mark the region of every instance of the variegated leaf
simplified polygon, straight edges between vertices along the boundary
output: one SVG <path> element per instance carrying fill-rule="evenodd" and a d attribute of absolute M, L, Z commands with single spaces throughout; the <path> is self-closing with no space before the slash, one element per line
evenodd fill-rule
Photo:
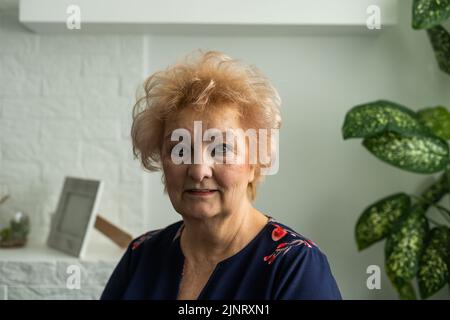
<path fill-rule="evenodd" d="M 360 251 L 368 247 L 374 243 L 383 239 L 390 233 L 393 225 L 397 221 L 410 209 L 410 197 L 403 193 L 398 193 L 384 198 L 366 208 L 358 219 L 355 229 L 355 234 L 357 246 Z"/>
<path fill-rule="evenodd" d="M 427 29 L 431 27 L 435 26 L 445 21 L 450 15 L 450 0 L 414 0 L 413 5 L 413 14 L 412 27 L 415 29 Z"/>
<path fill-rule="evenodd" d="M 393 132 L 385 132 L 372 137 L 367 138 L 363 140 L 363 145 L 373 154 L 380 159 L 392 165 L 405 170 L 418 173 L 434 173 L 445 169 L 448 163 L 449 151 L 447 142 L 439 138 L 432 136 L 416 136 L 406 137 Z"/>
<path fill-rule="evenodd" d="M 392 232 L 388 237 L 385 246 L 385 258 L 386 272 L 392 284 L 401 295 L 404 288 L 417 274 L 419 258 L 423 250 L 424 244 L 428 229 L 428 220 L 425 218 L 423 209 L 418 205 L 413 205 L 410 210 L 394 227 Z"/>
<path fill-rule="evenodd" d="M 427 30 L 428 35 L 431 43 L 434 50 L 436 59 L 438 63 L 440 69 L 450 75 L 450 35 L 448 31 L 439 25 Z"/>
<path fill-rule="evenodd" d="M 420 294 L 422 299 L 426 299 L 434 294 L 447 284 L 449 273 L 448 266 L 450 237 L 450 228 L 443 226 L 434 228 L 430 232 L 425 249 L 420 259 L 418 275 L 418 281 Z"/>
<path fill-rule="evenodd" d="M 404 135 L 417 135 L 429 130 L 419 122 L 415 113 L 411 110 L 394 102 L 383 100 L 376 101 L 355 106 L 347 112 L 342 129 L 343 139 L 356 138 L 364 138 L 372 136 L 382 132 L 389 131 L 400 133 Z"/>
<path fill-rule="evenodd" d="M 449 179 L 448 171 L 446 170 L 439 178 L 439 179 L 428 187 L 421 195 L 422 201 L 420 201 L 425 212 L 430 206 L 430 205 L 434 204 L 440 201 L 444 195 L 446 195 L 449 191 L 449 183 L 448 179 Z"/>
<path fill-rule="evenodd" d="M 450 139 L 450 113 L 445 107 L 441 106 L 437 106 L 435 107 L 431 107 L 422 109 L 417 112 L 417 116 L 420 122 L 429 129 L 430 129 L 433 134 L 445 140 Z"/>
<path fill-rule="evenodd" d="M 417 298 L 414 288 L 411 282 L 405 282 L 404 284 L 397 286 L 397 290 L 400 298 L 403 300 L 416 300 Z"/>

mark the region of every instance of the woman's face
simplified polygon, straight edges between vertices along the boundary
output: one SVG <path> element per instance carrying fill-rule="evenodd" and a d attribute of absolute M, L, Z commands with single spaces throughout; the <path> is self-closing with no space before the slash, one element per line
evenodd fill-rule
<path fill-rule="evenodd" d="M 196 150 L 201 150 L 200 163 L 194 161 L 194 121 L 201 121 L 201 132 L 199 132 L 197 122 L 197 133 L 203 138 L 204 131 L 213 128 L 225 133 L 227 129 L 240 129 L 241 125 L 236 111 L 230 108 L 224 108 L 217 112 L 212 112 L 207 116 L 190 108 L 186 108 L 170 119 L 166 123 L 163 137 L 162 156 L 163 169 L 167 191 L 174 209 L 183 216 L 194 218 L 209 218 L 220 215 L 229 215 L 250 203 L 247 194 L 247 186 L 254 178 L 254 169 L 248 162 L 248 147 L 245 143 L 244 160 L 238 163 L 231 164 L 224 161 L 218 161 L 231 153 L 235 154 L 237 150 L 237 144 L 227 144 L 224 133 L 222 141 L 218 144 L 213 141 L 202 141 L 202 146 Z M 175 129 L 187 129 L 191 137 L 191 162 L 178 164 L 173 161 L 172 153 L 173 149 L 180 141 L 171 141 L 171 134 Z M 173 154 L 183 155 L 184 150 L 180 153 L 176 152 Z M 214 150 L 213 154 L 206 150 Z"/>

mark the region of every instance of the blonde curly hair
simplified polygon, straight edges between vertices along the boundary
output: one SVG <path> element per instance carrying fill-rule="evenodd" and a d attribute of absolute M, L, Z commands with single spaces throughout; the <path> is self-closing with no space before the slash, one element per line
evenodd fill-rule
<path fill-rule="evenodd" d="M 213 109 L 232 105 L 238 113 L 242 124 L 246 128 L 271 129 L 279 129 L 281 125 L 281 117 L 280 113 L 281 99 L 278 93 L 268 80 L 255 66 L 246 64 L 230 57 L 219 51 L 210 51 L 204 52 L 200 49 L 186 56 L 184 61 L 175 64 L 153 74 L 144 81 L 143 93 L 139 95 L 133 108 L 131 133 L 134 157 L 139 159 L 144 168 L 150 171 L 157 171 L 162 169 L 161 154 L 165 121 L 181 110 L 190 107 L 203 112 L 214 112 Z M 256 185 L 263 180 L 260 173 L 262 165 L 256 164 L 255 180 L 250 183 L 247 189 L 250 200 L 256 199 Z"/>

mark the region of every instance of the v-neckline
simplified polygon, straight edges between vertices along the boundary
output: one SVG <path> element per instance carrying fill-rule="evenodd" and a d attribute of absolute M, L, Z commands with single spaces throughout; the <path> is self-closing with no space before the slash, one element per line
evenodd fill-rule
<path fill-rule="evenodd" d="M 265 232 L 268 227 L 275 221 L 273 217 L 268 215 L 264 215 L 268 218 L 268 220 L 261 230 L 255 235 L 253 239 L 248 242 L 244 247 L 237 252 L 231 256 L 217 263 L 210 275 L 204 286 L 195 300 L 201 300 L 204 294 L 207 290 L 215 275 L 221 266 L 241 255 L 251 247 Z M 181 224 L 177 231 L 174 239 L 179 263 L 177 270 L 178 271 L 177 284 L 177 288 L 176 292 L 175 299 L 177 299 L 179 294 L 181 283 L 183 276 L 184 264 L 186 259 L 182 251 L 180 241 L 181 237 L 181 233 L 184 227 L 184 222 L 181 220 Z"/>

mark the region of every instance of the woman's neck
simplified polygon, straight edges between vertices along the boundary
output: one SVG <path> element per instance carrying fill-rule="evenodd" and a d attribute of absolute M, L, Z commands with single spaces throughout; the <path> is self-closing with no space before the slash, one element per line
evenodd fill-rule
<path fill-rule="evenodd" d="M 233 255 L 238 252 L 248 244 L 261 230 L 266 225 L 268 218 L 250 205 L 246 208 L 243 208 L 232 214 L 221 216 L 203 220 L 184 218 L 184 228 L 181 233 L 180 244 L 184 255 L 191 265 L 208 265 L 212 268 L 219 262 Z"/>

